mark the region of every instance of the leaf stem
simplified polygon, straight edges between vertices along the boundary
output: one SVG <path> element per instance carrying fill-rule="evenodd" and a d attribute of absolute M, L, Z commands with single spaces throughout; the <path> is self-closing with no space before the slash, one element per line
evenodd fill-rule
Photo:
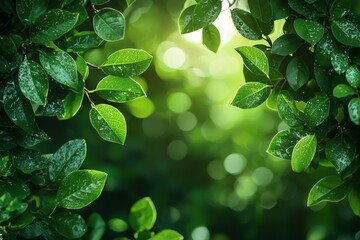
<path fill-rule="evenodd" d="M 95 107 L 95 105 L 93 101 L 91 99 L 89 93 L 94 92 L 90 90 L 89 90 L 86 88 L 84 88 L 85 95 L 86 95 L 92 107 Z"/>

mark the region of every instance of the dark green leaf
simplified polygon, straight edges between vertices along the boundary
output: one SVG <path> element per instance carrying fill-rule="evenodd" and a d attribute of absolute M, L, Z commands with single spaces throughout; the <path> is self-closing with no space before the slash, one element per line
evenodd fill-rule
<path fill-rule="evenodd" d="M 290 16 L 293 12 L 289 5 L 287 0 L 271 0 L 270 3 L 272 7 L 272 11 L 273 19 L 276 20 L 282 19 L 288 17 L 286 16 Z"/>
<path fill-rule="evenodd" d="M 182 235 L 181 235 L 177 232 L 173 230 L 170 230 L 166 229 L 161 231 L 154 236 L 149 239 L 152 240 L 182 240 L 184 239 Z"/>
<path fill-rule="evenodd" d="M 292 127 L 299 125 L 302 123 L 299 117 L 300 116 L 300 112 L 296 107 L 295 102 L 292 97 L 288 92 L 281 92 L 277 97 L 277 107 L 279 115 L 282 121 L 283 121 L 288 125 Z"/>
<path fill-rule="evenodd" d="M 101 138 L 107 141 L 121 144 L 125 144 L 124 143 L 126 136 L 126 122 L 123 116 L 119 110 L 112 106 L 105 104 L 100 104 L 93 107 L 90 112 L 90 120 L 92 125 L 98 133 Z"/>
<path fill-rule="evenodd" d="M 16 144 L 12 135 L 13 134 L 11 134 L 7 132 L 0 132 L 0 151 L 6 151 L 11 149 L 15 147 L 16 145 Z"/>
<path fill-rule="evenodd" d="M 264 75 L 268 76 L 269 74 L 269 63 L 267 58 L 264 52 L 257 48 L 253 47 L 245 46 L 244 46 L 234 49 L 242 56 L 244 63 L 245 66 L 251 71 L 256 74 L 260 75 Z"/>
<path fill-rule="evenodd" d="M 231 9 L 231 14 L 232 20 L 236 28 L 241 35 L 246 38 L 252 40 L 258 40 L 262 39 L 262 35 L 260 27 L 257 21 L 250 13 L 240 9 L 236 8 L 232 10 Z"/>
<path fill-rule="evenodd" d="M 68 239 L 73 239 L 80 238 L 85 234 L 87 230 L 87 226 L 84 219 L 78 214 L 70 212 L 62 212 L 52 216 L 50 223 L 53 228 L 60 234 Z"/>
<path fill-rule="evenodd" d="M 113 102 L 124 103 L 141 97 L 146 96 L 145 93 L 140 84 L 130 78 L 122 78 L 114 76 L 107 76 L 99 82 L 95 90 L 98 95 L 104 99 Z"/>
<path fill-rule="evenodd" d="M 5 37 L 0 37 L 0 55 L 4 56 L 6 59 L 10 61 L 13 60 L 17 52 L 17 48 L 13 40 L 10 36 L 3 36 Z"/>
<path fill-rule="evenodd" d="M 295 34 L 286 34 L 281 36 L 275 40 L 270 51 L 274 54 L 285 56 L 292 54 L 295 52 L 303 45 L 304 41 Z"/>
<path fill-rule="evenodd" d="M 331 82 L 329 78 L 329 71 L 326 69 L 320 66 L 320 65 L 317 60 L 314 63 L 314 74 L 316 82 L 319 87 L 321 91 L 327 94 L 331 94 L 332 92 L 331 86 Z"/>
<path fill-rule="evenodd" d="M 269 96 L 271 92 L 271 90 L 270 86 L 262 83 L 252 82 L 243 85 L 239 88 L 236 95 L 231 104 L 232 105 L 242 109 L 253 108 L 258 106 L 261 104 L 266 101 L 266 100 Z"/>
<path fill-rule="evenodd" d="M 307 169 L 310 165 L 315 155 L 317 146 L 317 139 L 315 135 L 308 135 L 304 137 L 298 142 L 297 142 L 294 148 L 292 153 L 291 162 L 292 170 L 295 172 L 301 172 Z"/>
<path fill-rule="evenodd" d="M 272 8 L 268 0 L 250 0 L 252 1 L 248 1 L 248 3 L 251 14 L 263 22 L 270 22 L 272 19 Z"/>
<path fill-rule="evenodd" d="M 28 174 L 34 172 L 34 171 L 44 169 L 48 167 L 49 163 L 47 159 L 42 157 L 38 152 L 30 149 L 23 149 L 19 150 L 15 151 L 17 152 L 12 153 L 11 158 L 13 160 L 14 166 L 17 170 L 18 169 L 26 174 Z"/>
<path fill-rule="evenodd" d="M 284 130 L 279 132 L 273 137 L 267 150 L 267 154 L 268 153 L 273 156 L 282 159 L 291 160 L 293 150 L 298 141 L 307 135 L 307 134 L 302 131 L 301 131 L 294 129 L 290 129 L 288 130 Z"/>
<path fill-rule="evenodd" d="M 351 190 L 348 196 L 349 204 L 355 215 L 360 216 L 360 195 L 358 191 L 359 190 L 352 189 L 354 190 Z"/>
<path fill-rule="evenodd" d="M 353 87 L 356 88 L 360 87 L 360 72 L 357 66 L 355 65 L 353 65 L 349 67 L 346 72 L 346 79 L 349 84 Z"/>
<path fill-rule="evenodd" d="M 24 228 L 28 225 L 32 223 L 35 219 L 35 216 L 28 211 L 25 212 L 19 216 L 16 217 L 11 220 L 11 224 L 9 228 L 12 230 L 20 230 Z"/>
<path fill-rule="evenodd" d="M 35 221 L 25 227 L 20 233 L 20 235 L 21 237 L 29 239 L 38 237 L 44 232 L 47 227 L 46 223 L 43 221 L 36 219 Z"/>
<path fill-rule="evenodd" d="M 91 31 L 85 31 L 74 34 L 70 37 L 66 39 L 67 43 L 68 50 L 74 51 L 75 52 L 79 52 L 86 51 L 93 48 L 97 48 L 103 41 L 95 32 Z"/>
<path fill-rule="evenodd" d="M 302 0 L 288 0 L 288 3 L 291 8 L 296 12 L 304 16 L 309 19 L 314 19 L 317 17 L 317 13 L 315 9 L 309 4 Z"/>
<path fill-rule="evenodd" d="M 309 127 L 313 128 L 314 127 L 318 126 L 322 123 L 329 117 L 330 109 L 330 102 L 329 98 L 325 97 L 317 97 L 313 98 L 308 101 L 304 110 L 304 116 L 305 120 Z"/>
<path fill-rule="evenodd" d="M 296 91 L 306 84 L 309 79 L 310 76 L 310 72 L 307 65 L 302 58 L 298 57 L 296 57 L 291 60 L 287 66 L 286 70 L 286 74 L 287 80 L 291 88 Z"/>
<path fill-rule="evenodd" d="M 203 28 L 202 33 L 202 43 L 210 50 L 215 53 L 216 53 L 220 45 L 220 40 L 221 42 L 219 30 L 212 24 L 208 26 Z"/>
<path fill-rule="evenodd" d="M 0 152 L 0 176 L 4 177 L 8 177 L 8 176 L 12 175 L 13 171 L 13 163 L 11 159 L 10 159 L 8 155 L 2 155 Z"/>
<path fill-rule="evenodd" d="M 360 98 L 354 98 L 349 102 L 348 106 L 348 110 L 350 119 L 355 125 L 360 125 Z"/>
<path fill-rule="evenodd" d="M 34 125 L 35 121 L 34 118 L 34 114 L 31 103 L 25 98 L 21 92 L 20 88 L 16 85 L 14 81 L 9 81 L 6 86 L 4 92 L 4 109 L 6 113 L 12 122 L 28 133 L 32 133 L 34 129 Z"/>
<path fill-rule="evenodd" d="M 68 11 L 74 13 L 78 14 L 78 18 L 76 23 L 75 26 L 79 26 L 80 25 L 89 18 L 89 17 L 88 13 L 86 9 L 83 5 L 83 0 L 77 0 L 66 6 L 65 5 L 63 9 Z"/>
<path fill-rule="evenodd" d="M 345 51 L 335 51 L 331 56 L 331 62 L 333 67 L 335 71 L 339 74 L 345 73 L 349 67 L 349 56 L 347 52 Z"/>
<path fill-rule="evenodd" d="M 85 140 L 81 139 L 74 139 L 76 140 L 71 140 L 66 143 L 56 151 L 52 157 L 51 163 L 49 167 L 49 174 L 50 180 L 56 182 L 60 182 L 61 180 L 72 172 L 79 169 L 85 159 L 86 155 L 86 145 Z"/>
<path fill-rule="evenodd" d="M 347 183 L 342 181 L 338 176 L 328 176 L 323 178 L 314 185 L 311 189 L 309 193 L 307 202 L 307 206 L 312 206 L 318 204 L 322 202 L 337 202 L 343 200 L 346 196 L 348 192 L 348 185 Z"/>
<path fill-rule="evenodd" d="M 183 34 L 187 33 L 192 32 L 205 27 L 213 23 L 219 15 L 221 11 L 221 0 L 201 0 L 195 5 L 191 6 L 188 8 L 184 9 L 180 15 L 179 20 L 180 32 Z"/>
<path fill-rule="evenodd" d="M 47 44 L 54 40 L 59 38 L 64 34 L 68 32 L 74 27 L 76 23 L 78 18 L 78 14 L 58 9 L 52 9 L 47 12 L 39 17 L 31 27 L 30 30 L 30 40 L 35 43 L 42 44 Z"/>
<path fill-rule="evenodd" d="M 57 194 L 56 200 L 59 206 L 69 209 L 78 209 L 82 208 L 86 206 L 95 200 L 100 195 L 105 184 L 106 179 L 107 175 L 106 173 L 93 170 L 78 170 L 71 173 L 64 178 L 59 187 Z"/>
<path fill-rule="evenodd" d="M 353 0 L 334 0 L 330 10 L 330 19 L 336 19 L 344 17 L 350 10 L 352 5 Z"/>
<path fill-rule="evenodd" d="M 87 220 L 87 224 L 90 229 L 91 227 L 91 231 L 89 233 L 89 239 L 92 240 L 101 240 L 102 237 L 105 231 L 106 226 L 104 221 L 100 214 L 96 213 L 92 213 Z"/>
<path fill-rule="evenodd" d="M 137 76 L 143 73 L 149 66 L 152 60 L 152 56 L 147 53 L 146 51 L 137 49 L 122 49 L 110 55 L 105 62 L 101 65 L 101 69 L 106 73 L 110 75 L 113 75 L 121 77 L 130 77 Z"/>
<path fill-rule="evenodd" d="M 349 20 L 345 19 L 340 19 L 332 22 L 331 27 L 332 32 L 336 40 L 343 44 L 347 46 L 356 47 L 360 47 L 360 30 L 358 26 Z"/>
<path fill-rule="evenodd" d="M 29 195 L 30 195 L 30 190 L 28 186 L 21 180 L 17 178 L 13 178 L 7 177 L 8 178 L 4 178 L 0 179 L 0 193 L 9 193 L 13 198 L 17 198 L 21 200 L 25 198 Z"/>
<path fill-rule="evenodd" d="M 328 68 L 332 66 L 331 61 L 331 56 L 335 53 L 336 49 L 335 48 L 335 44 L 333 38 L 328 34 L 324 36 L 316 46 L 315 53 L 316 60 L 319 64 L 319 66 L 323 67 Z"/>
<path fill-rule="evenodd" d="M 90 2 L 94 5 L 101 5 L 106 3 L 110 1 L 111 0 L 90 0 Z"/>
<path fill-rule="evenodd" d="M 21 22 L 25 25 L 32 25 L 38 17 L 44 13 L 47 9 L 48 5 L 48 0 L 17 0 L 16 3 L 16 11 L 19 18 Z"/>
<path fill-rule="evenodd" d="M 130 210 L 130 214 L 129 219 L 131 227 L 137 232 L 139 232 L 145 230 L 149 230 L 154 226 L 156 219 L 157 214 L 156 211 L 155 207 L 152 201 L 149 197 L 146 197 L 139 200 L 133 204 Z"/>
<path fill-rule="evenodd" d="M 114 9 L 110 8 L 104 8 L 97 12 L 96 13 L 93 19 L 93 22 L 94 30 L 96 33 L 100 38 L 110 42 L 115 41 L 121 40 L 124 38 L 125 30 L 125 19 L 122 13 Z"/>
<path fill-rule="evenodd" d="M 75 90 L 77 90 L 78 86 L 77 70 L 75 61 L 69 54 L 63 51 L 59 51 L 55 52 L 40 52 L 40 60 L 41 64 L 49 75 L 58 82 Z"/>
<path fill-rule="evenodd" d="M 352 95 L 356 93 L 355 89 L 346 84 L 338 84 L 333 90 L 333 95 L 338 98 L 343 98 Z"/>
<path fill-rule="evenodd" d="M 40 105 L 45 105 L 49 87 L 49 85 L 46 71 L 42 67 L 41 65 L 34 61 L 30 60 L 24 60 L 20 66 L 18 75 L 19 85 L 23 95 L 31 101 Z"/>
<path fill-rule="evenodd" d="M 324 28 L 322 25 L 315 21 L 306 19 L 295 19 L 294 23 L 294 27 L 297 34 L 303 39 L 308 42 L 312 45 L 315 45 L 323 36 L 324 32 Z"/>
<path fill-rule="evenodd" d="M 344 135 L 338 135 L 333 138 L 327 142 L 325 150 L 326 157 L 335 167 L 335 168 L 339 174 L 340 173 L 344 171 L 351 164 L 355 157 L 356 151 L 356 147 L 353 141 Z"/>

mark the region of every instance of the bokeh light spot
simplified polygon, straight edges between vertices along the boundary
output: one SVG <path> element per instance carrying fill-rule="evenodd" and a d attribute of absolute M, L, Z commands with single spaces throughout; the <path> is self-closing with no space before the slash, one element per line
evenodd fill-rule
<path fill-rule="evenodd" d="M 155 108 L 154 104 L 153 103 L 149 98 L 145 98 L 143 97 L 131 102 L 127 103 L 128 108 L 129 106 L 129 111 L 130 111 L 132 115 L 138 118 L 146 118 L 152 114 L 154 112 Z"/>
<path fill-rule="evenodd" d="M 187 145 L 182 141 L 178 140 L 173 140 L 168 146 L 167 150 L 168 156 L 174 160 L 180 160 L 184 158 L 187 155 L 188 149 Z"/>
<path fill-rule="evenodd" d="M 269 184 L 272 180 L 273 178 L 273 174 L 271 170 L 265 167 L 259 167 L 255 169 L 252 174 L 251 177 L 255 184 L 256 184 L 259 186 L 265 186 Z"/>
<path fill-rule="evenodd" d="M 196 228 L 192 231 L 191 236 L 193 240 L 209 240 L 210 238 L 210 233 L 207 227 L 203 226 L 200 226 Z"/>
<path fill-rule="evenodd" d="M 235 190 L 237 195 L 241 198 L 247 200 L 253 197 L 253 196 L 257 189 L 257 187 L 253 182 L 248 176 L 240 176 L 235 183 Z"/>
<path fill-rule="evenodd" d="M 227 172 L 233 175 L 235 175 L 241 173 L 244 169 L 246 165 L 247 161 L 245 157 L 241 154 L 238 153 L 234 153 L 227 156 L 224 161 L 224 167 Z"/>
<path fill-rule="evenodd" d="M 153 115 L 143 120 L 143 130 L 146 135 L 152 137 L 159 137 L 163 135 L 166 132 L 167 128 L 166 122 L 161 118 L 156 116 L 156 114 Z"/>
<path fill-rule="evenodd" d="M 272 192 L 265 192 L 261 195 L 260 200 L 261 206 L 265 209 L 270 209 L 274 207 L 277 203 L 277 199 L 276 195 Z"/>
<path fill-rule="evenodd" d="M 163 55 L 163 59 L 162 59 L 165 65 L 170 68 L 175 69 L 181 68 L 185 63 L 186 61 L 186 53 L 181 49 L 177 47 L 171 47 L 165 51 Z"/>
<path fill-rule="evenodd" d="M 167 105 L 170 110 L 176 113 L 181 113 L 185 112 L 189 110 L 192 104 L 192 102 L 189 96 L 186 94 L 182 92 L 174 92 L 169 95 L 167 99 Z"/>
<path fill-rule="evenodd" d="M 210 177 L 216 180 L 220 180 L 224 178 L 226 175 L 226 174 L 225 170 L 223 166 L 223 162 L 219 160 L 216 160 L 212 161 L 208 164 L 207 171 Z"/>
<path fill-rule="evenodd" d="M 178 116 L 177 120 L 177 124 L 180 130 L 181 129 L 183 131 L 189 131 L 193 130 L 196 126 L 197 122 L 197 118 L 196 117 L 193 113 L 189 112 L 186 112 Z"/>

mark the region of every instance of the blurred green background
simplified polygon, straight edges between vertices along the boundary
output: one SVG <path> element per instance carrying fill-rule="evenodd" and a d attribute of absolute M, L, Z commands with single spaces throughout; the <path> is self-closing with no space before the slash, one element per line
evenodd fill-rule
<path fill-rule="evenodd" d="M 99 65 L 113 51 L 124 48 L 141 48 L 155 56 L 151 68 L 137 80 L 146 90 L 148 97 L 137 100 L 128 104 L 116 105 L 124 114 L 128 124 L 128 134 L 125 147 L 102 141 L 91 127 L 88 118 L 89 104 L 85 101 L 82 109 L 73 120 L 61 122 L 46 118 L 40 120 L 53 140 L 41 147 L 48 152 L 54 151 L 66 141 L 75 138 L 85 138 L 88 145 L 88 155 L 83 167 L 97 169 L 109 173 L 105 190 L 99 199 L 82 211 L 86 217 L 96 210 L 110 223 L 103 239 L 110 239 L 121 236 L 131 236 L 131 231 L 126 229 L 117 218 L 127 221 L 129 208 L 135 201 L 145 196 L 151 196 L 158 211 L 158 218 L 155 229 L 171 228 L 183 234 L 185 239 L 200 240 L 275 239 L 306 239 L 310 240 L 333 239 L 360 239 L 360 219 L 355 217 L 345 201 L 339 204 L 324 204 L 310 209 L 306 207 L 307 194 L 313 184 L 325 174 L 324 170 L 308 174 L 296 174 L 291 172 L 290 163 L 270 158 L 266 153 L 267 144 L 277 131 L 286 127 L 280 122 L 276 112 L 269 110 L 264 106 L 246 111 L 230 106 L 237 89 L 243 82 L 241 57 L 233 50 L 237 46 L 252 44 L 237 34 L 229 16 L 229 11 L 224 11 L 215 23 L 221 31 L 222 45 L 218 53 L 214 54 L 201 45 L 201 34 L 197 32 L 181 36 L 177 28 L 177 20 L 185 1 L 173 0 L 138 0 L 124 12 L 127 20 L 126 38 L 122 41 L 105 44 L 101 48 L 84 53 L 86 60 Z M 92 90 L 103 76 L 92 72 L 86 86 Z M 94 102 L 100 103 L 101 99 L 94 98 Z M 116 0 L 111 6 L 118 8 Z"/>

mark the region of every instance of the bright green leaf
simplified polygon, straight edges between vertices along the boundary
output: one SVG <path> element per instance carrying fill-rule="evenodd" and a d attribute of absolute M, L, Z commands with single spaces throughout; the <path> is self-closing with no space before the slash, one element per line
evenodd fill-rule
<path fill-rule="evenodd" d="M 303 39 L 308 42 L 312 45 L 314 45 L 323 37 L 324 31 L 324 27 L 319 23 L 315 21 L 306 19 L 295 19 L 294 23 L 294 27 L 297 34 Z"/>
<path fill-rule="evenodd" d="M 300 113 L 300 112 L 296 107 L 295 102 L 292 97 L 288 92 L 281 92 L 277 97 L 277 102 L 276 100 L 277 105 L 278 113 L 282 121 L 283 121 L 288 125 L 292 127 L 301 124 L 300 117 L 299 119 Z"/>
<path fill-rule="evenodd" d="M 31 103 L 25 98 L 21 92 L 20 88 L 16 85 L 14 81 L 10 80 L 5 87 L 3 101 L 4 105 L 4 109 L 6 113 L 12 122 L 28 133 L 32 134 L 34 130 L 35 120 L 34 114 Z"/>
<path fill-rule="evenodd" d="M 127 6 L 133 5 L 132 4 L 136 1 L 134 0 L 126 0 Z"/>
<path fill-rule="evenodd" d="M 315 155 L 317 146 L 317 140 L 315 135 L 310 135 L 303 137 L 295 146 L 292 153 L 291 162 L 292 170 L 295 172 L 301 172 L 308 168 L 310 165 Z"/>
<path fill-rule="evenodd" d="M 208 26 L 203 28 L 202 33 L 202 43 L 210 50 L 215 53 L 216 53 L 220 45 L 220 41 L 221 41 L 219 30 L 212 24 Z"/>
<path fill-rule="evenodd" d="M 257 21 L 250 13 L 240 9 L 236 8 L 232 10 L 231 11 L 231 15 L 234 25 L 240 34 L 244 37 L 251 40 L 258 40 L 262 39 L 262 35 L 260 27 Z"/>
<path fill-rule="evenodd" d="M 99 82 L 95 90 L 98 95 L 104 99 L 109 100 L 107 101 L 122 103 L 137 99 L 141 97 L 146 96 L 144 91 L 139 83 L 130 78 L 124 78 L 113 76 L 107 76 Z"/>
<path fill-rule="evenodd" d="M 105 184 L 107 174 L 103 172 L 92 170 L 78 170 L 73 172 L 68 175 L 62 180 L 58 190 L 56 200 L 59 206 L 68 209 L 79 209 L 85 207 L 99 197 Z"/>
<path fill-rule="evenodd" d="M 360 98 L 355 98 L 351 99 L 348 105 L 348 109 L 350 120 L 356 125 L 360 125 Z"/>
<path fill-rule="evenodd" d="M 286 70 L 286 74 L 287 80 L 291 88 L 296 91 L 306 84 L 308 82 L 310 75 L 310 71 L 308 67 L 302 58 L 298 57 L 296 57 L 291 60 L 287 66 Z"/>
<path fill-rule="evenodd" d="M 90 120 L 92 125 L 98 133 L 101 138 L 107 141 L 122 144 L 124 144 L 126 136 L 126 122 L 124 117 L 119 110 L 112 106 L 105 104 L 100 104 L 93 107 L 90 111 Z"/>
<path fill-rule="evenodd" d="M 86 155 L 86 144 L 85 140 L 81 139 L 74 139 L 76 140 L 71 140 L 66 143 L 62 146 L 53 154 L 49 168 L 49 176 L 51 181 L 55 182 L 59 182 L 65 177 L 72 172 L 79 169 L 85 159 Z"/>
<path fill-rule="evenodd" d="M 333 90 L 333 95 L 337 98 L 342 98 L 350 96 L 356 93 L 355 89 L 346 84 L 338 84 Z"/>
<path fill-rule="evenodd" d="M 99 37 L 109 42 L 121 40 L 124 38 L 125 30 L 125 19 L 122 13 L 121 12 L 111 8 L 103 8 L 94 15 L 93 22 L 94 30 Z"/>
<path fill-rule="evenodd" d="M 20 66 L 18 75 L 19 85 L 21 90 L 25 97 L 31 101 L 40 105 L 45 105 L 49 86 L 47 74 L 45 70 L 43 69 L 41 65 L 34 61 L 30 60 L 24 60 Z"/>
<path fill-rule="evenodd" d="M 360 47 L 360 30 L 358 26 L 349 20 L 345 19 L 340 19 L 332 22 L 331 27 L 332 32 L 336 40 L 343 44 L 347 46 L 356 47 Z"/>
<path fill-rule="evenodd" d="M 92 240 L 101 240 L 102 237 L 105 231 L 106 226 L 105 223 L 105 222 L 101 216 L 101 215 L 95 212 L 96 213 L 92 213 L 87 220 L 87 224 L 90 229 L 91 229 L 88 234 L 89 234 L 89 239 Z"/>
<path fill-rule="evenodd" d="M 356 88 L 360 87 L 360 72 L 357 66 L 355 65 L 353 65 L 349 67 L 346 72 L 346 79 L 349 84 L 353 87 Z"/>
<path fill-rule="evenodd" d="M 270 86 L 265 84 L 255 82 L 251 82 L 243 85 L 239 88 L 236 95 L 231 104 L 231 105 L 244 109 L 253 108 L 258 106 L 261 104 L 266 101 L 266 100 L 269 96 L 271 92 L 271 90 Z"/>
<path fill-rule="evenodd" d="M 349 193 L 348 197 L 349 203 L 349 204 L 355 215 L 360 216 L 360 195 L 358 191 L 354 189 Z"/>
<path fill-rule="evenodd" d="M 60 83 L 73 89 L 77 91 L 78 85 L 77 70 L 75 61 L 69 54 L 63 51 L 59 51 L 55 52 L 40 52 L 40 62 L 43 67 L 48 74 L 54 79 Z"/>
<path fill-rule="evenodd" d="M 161 231 L 154 236 L 149 239 L 152 240 L 182 240 L 185 238 L 182 235 L 177 232 L 173 230 L 170 230 L 166 229 Z"/>
<path fill-rule="evenodd" d="M 349 54 L 345 51 L 335 51 L 331 56 L 331 62 L 333 67 L 335 71 L 339 74 L 345 73 L 349 67 Z"/>
<path fill-rule="evenodd" d="M 318 204 L 322 202 L 338 202 L 344 199 L 346 196 L 348 192 L 348 185 L 347 183 L 342 181 L 338 176 L 328 176 L 323 178 L 314 185 L 311 189 L 309 193 L 307 202 L 307 206 L 312 206 Z"/>
<path fill-rule="evenodd" d="M 246 46 L 242 46 L 235 49 L 242 57 L 244 62 L 244 65 L 251 71 L 256 74 L 260 75 L 264 75 L 268 76 L 269 74 L 269 63 L 267 58 L 264 52 L 257 48 L 253 47 Z"/>
<path fill-rule="evenodd" d="M 76 23 L 78 18 L 78 14 L 58 9 L 52 9 L 47 12 L 39 17 L 31 27 L 29 36 L 31 41 L 35 43 L 42 44 L 47 44 L 54 40 L 59 38 L 64 34 L 68 32 L 74 27 Z"/>
<path fill-rule="evenodd" d="M 71 212 L 61 212 L 51 217 L 50 223 L 53 228 L 60 234 L 68 239 L 75 239 L 80 238 L 85 234 L 87 230 L 87 226 L 85 221 L 81 216 L 81 215 Z"/>
<path fill-rule="evenodd" d="M 137 76 L 141 74 L 149 67 L 152 60 L 152 56 L 143 50 L 135 49 L 124 49 L 117 51 L 109 56 L 105 62 L 101 65 L 101 69 L 107 74 L 122 77 L 130 77 Z"/>
<path fill-rule="evenodd" d="M 149 197 L 146 197 L 139 200 L 133 204 L 130 210 L 130 213 L 129 218 L 130 224 L 133 229 L 138 232 L 145 230 L 149 230 L 154 226 L 156 219 L 157 214 L 156 211 L 155 207 L 152 201 Z"/>

